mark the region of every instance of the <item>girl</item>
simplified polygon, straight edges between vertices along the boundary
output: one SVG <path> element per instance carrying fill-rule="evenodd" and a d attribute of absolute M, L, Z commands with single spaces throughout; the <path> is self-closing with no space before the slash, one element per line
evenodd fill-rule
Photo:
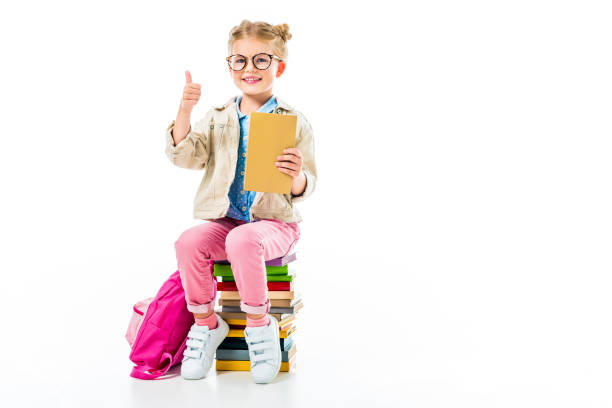
<path fill-rule="evenodd" d="M 227 61 L 229 74 L 243 94 L 231 98 L 224 104 L 213 106 L 192 130 L 190 123 L 191 112 L 201 95 L 201 85 L 193 82 L 189 71 L 185 71 L 186 83 L 177 117 L 166 130 L 166 154 L 175 165 L 191 169 L 206 169 L 194 201 L 194 217 L 208 221 L 184 231 L 175 243 L 177 262 L 185 292 L 188 310 L 194 313 L 195 322 L 189 333 L 181 369 L 182 378 L 197 379 L 205 377 L 211 366 L 216 349 L 228 333 L 228 325 L 214 310 L 216 283 L 213 277 L 212 261 L 227 259 L 231 264 L 241 299 L 240 309 L 246 313 L 247 323 L 244 332 L 251 360 L 251 375 L 256 383 L 268 383 L 275 378 L 280 368 L 281 358 L 278 320 L 268 315 L 270 304 L 267 294 L 265 261 L 286 255 L 294 248 L 300 236 L 298 224 L 302 219 L 294 203 L 301 201 L 312 194 L 317 180 L 312 129 L 303 114 L 272 94 L 274 80 L 282 75 L 286 68 L 287 50 L 286 42 L 292 37 L 287 24 L 273 26 L 267 23 L 244 21 L 230 30 Z M 275 165 L 279 171 L 291 177 L 291 193 L 283 194 L 248 191 L 243 188 L 250 113 L 255 112 L 297 115 L 296 146 L 279 152 Z"/>

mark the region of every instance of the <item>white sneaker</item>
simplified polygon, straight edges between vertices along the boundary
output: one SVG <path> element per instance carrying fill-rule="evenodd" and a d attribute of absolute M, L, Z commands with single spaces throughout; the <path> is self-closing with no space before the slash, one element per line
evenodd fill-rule
<path fill-rule="evenodd" d="M 275 317 L 269 315 L 270 321 L 269 326 L 246 327 L 244 331 L 246 341 L 248 346 L 251 365 L 250 371 L 255 383 L 269 383 L 275 378 L 280 369 L 282 358 L 279 336 L 279 324 Z"/>
<path fill-rule="evenodd" d="M 213 362 L 215 351 L 228 334 L 229 330 L 229 326 L 219 315 L 215 313 L 219 325 L 211 331 L 208 326 L 199 326 L 194 323 L 189 332 L 181 368 L 181 376 L 186 379 L 200 379 L 206 376 Z"/>

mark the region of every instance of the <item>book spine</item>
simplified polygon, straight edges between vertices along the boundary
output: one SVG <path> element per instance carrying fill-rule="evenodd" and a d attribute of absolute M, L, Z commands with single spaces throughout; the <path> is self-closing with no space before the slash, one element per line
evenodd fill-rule
<path fill-rule="evenodd" d="M 295 295 L 295 291 L 268 291 L 268 299 L 293 299 Z M 238 291 L 221 291 L 220 299 L 227 299 L 240 300 L 240 296 Z"/>
<path fill-rule="evenodd" d="M 268 282 L 291 282 L 295 280 L 295 274 L 291 275 L 266 275 L 267 281 Z M 224 282 L 235 282 L 235 278 L 232 276 L 221 276 L 221 281 Z"/>
<path fill-rule="evenodd" d="M 244 338 L 234 337 L 226 337 L 221 343 L 218 348 L 219 349 L 245 350 L 248 350 L 248 346 Z M 280 344 L 281 350 L 285 351 L 290 350 L 294 343 L 293 336 L 290 336 L 286 338 L 280 338 Z"/>
<path fill-rule="evenodd" d="M 213 264 L 213 276 L 233 276 L 233 272 L 230 265 Z M 288 265 L 283 266 L 265 266 L 266 271 L 266 275 L 288 275 L 289 273 Z"/>
<path fill-rule="evenodd" d="M 216 365 L 215 363 L 216 370 L 223 371 L 250 371 L 250 361 L 230 360 L 216 360 Z M 281 366 L 279 371 L 285 372 L 289 372 L 295 365 L 295 356 L 287 362 L 281 362 Z"/>
<path fill-rule="evenodd" d="M 293 314 L 294 312 L 294 307 L 273 307 L 273 305 L 270 309 L 269 313 L 278 314 Z M 238 313 L 242 312 L 242 311 L 239 306 L 221 306 L 221 312 L 234 313 Z"/>
<path fill-rule="evenodd" d="M 291 253 L 293 254 L 289 254 L 283 257 L 280 257 L 265 261 L 265 266 L 282 266 L 286 265 L 291 262 L 295 261 L 297 259 L 296 252 Z M 230 262 L 227 260 L 217 260 L 213 263 L 224 265 L 230 265 Z"/>
<path fill-rule="evenodd" d="M 267 282 L 268 290 L 275 291 L 288 291 L 293 290 L 293 286 L 291 282 Z M 237 284 L 234 282 L 222 281 L 217 283 L 217 290 L 224 291 L 238 291 Z"/>
<path fill-rule="evenodd" d="M 250 361 L 249 352 L 248 350 L 240 350 L 222 349 L 218 348 L 216 351 L 216 360 L 239 360 Z M 289 354 L 291 350 L 281 351 L 282 361 L 287 362 L 290 358 Z"/>

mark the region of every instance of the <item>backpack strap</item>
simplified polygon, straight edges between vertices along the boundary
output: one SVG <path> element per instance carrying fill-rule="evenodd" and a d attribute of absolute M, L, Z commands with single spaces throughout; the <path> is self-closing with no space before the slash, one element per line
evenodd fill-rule
<path fill-rule="evenodd" d="M 134 366 L 130 375 L 131 377 L 140 379 L 145 380 L 152 380 L 162 376 L 170 369 L 173 357 L 170 353 L 164 352 L 162 356 L 161 362 L 165 363 L 162 368 L 158 369 L 154 369 L 150 367 L 146 366 Z"/>

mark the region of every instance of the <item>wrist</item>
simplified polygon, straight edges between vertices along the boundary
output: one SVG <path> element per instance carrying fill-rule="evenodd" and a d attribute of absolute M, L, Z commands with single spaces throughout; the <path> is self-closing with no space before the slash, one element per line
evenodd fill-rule
<path fill-rule="evenodd" d="M 307 182 L 305 174 L 303 170 L 302 170 L 298 176 L 293 180 L 291 191 L 291 195 L 294 196 L 299 196 L 303 194 L 306 188 L 306 182 Z"/>
<path fill-rule="evenodd" d="M 178 116 L 189 117 L 191 116 L 191 113 L 192 111 L 193 110 L 184 108 L 181 106 L 180 108 L 179 106 Z"/>

